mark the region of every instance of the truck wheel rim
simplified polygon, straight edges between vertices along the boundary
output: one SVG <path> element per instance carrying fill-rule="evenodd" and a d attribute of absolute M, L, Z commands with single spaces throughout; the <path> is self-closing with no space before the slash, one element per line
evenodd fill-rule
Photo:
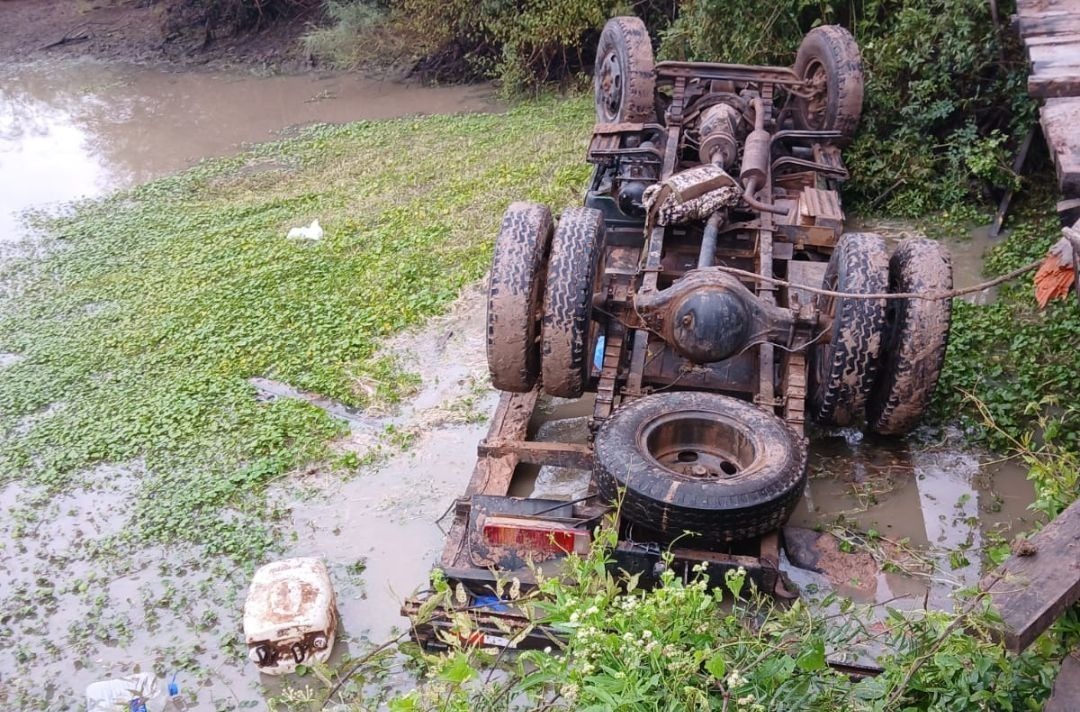
<path fill-rule="evenodd" d="M 664 414 L 645 423 L 637 435 L 639 450 L 661 467 L 679 478 L 704 482 L 727 482 L 741 479 L 754 471 L 761 449 L 750 431 L 739 423 L 716 413 L 691 411 Z"/>
<path fill-rule="evenodd" d="M 612 121 L 617 120 L 622 101 L 622 69 L 616 52 L 612 50 L 607 54 L 602 62 L 599 85 L 601 101 L 605 115 L 608 120 Z"/>

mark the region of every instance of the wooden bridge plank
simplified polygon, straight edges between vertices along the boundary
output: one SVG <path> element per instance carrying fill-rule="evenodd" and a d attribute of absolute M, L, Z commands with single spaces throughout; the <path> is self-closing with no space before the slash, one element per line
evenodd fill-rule
<path fill-rule="evenodd" d="M 1023 15 L 1030 15 L 1045 12 L 1049 10 L 1066 9 L 1073 8 L 1080 9 L 1080 4 L 1075 0 L 1017 0 L 1017 6 L 1018 14 Z"/>
<path fill-rule="evenodd" d="M 1021 36 L 1026 37 L 1030 35 L 1055 35 L 1080 33 L 1080 14 L 1073 9 L 1028 15 L 1020 15 L 1017 22 Z"/>
<path fill-rule="evenodd" d="M 1080 197 L 1080 133 L 1076 129 L 1080 124 L 1080 98 L 1048 99 L 1040 110 L 1040 120 L 1047 145 L 1055 163 L 1060 190 L 1067 196 Z"/>
<path fill-rule="evenodd" d="M 1034 67 L 1037 74 L 1041 69 L 1053 67 L 1076 67 L 1080 72 L 1080 41 L 1075 43 L 1052 45 L 1028 45 L 1028 56 Z"/>
<path fill-rule="evenodd" d="M 1080 67 L 1061 67 L 1046 69 L 1028 77 L 1028 92 L 1032 97 L 1048 99 L 1055 98 L 1064 98 L 1080 96 Z"/>
<path fill-rule="evenodd" d="M 1075 44 L 1080 45 L 1080 33 L 1075 34 L 1039 35 L 1030 36 L 1024 39 L 1025 44 L 1030 48 L 1041 46 L 1049 46 Z"/>
<path fill-rule="evenodd" d="M 1075 650 L 1065 658 L 1055 681 L 1052 694 L 1045 707 L 1043 712 L 1074 712 L 1080 708 L 1080 650 Z"/>
<path fill-rule="evenodd" d="M 1004 630 L 999 633 L 1007 648 L 1016 651 L 1022 650 L 1055 621 L 1061 613 L 1080 599 L 1080 499 L 1030 539 L 1035 548 L 1035 554 L 1028 556 L 1013 555 L 985 579 L 985 587 L 1003 621 Z"/>

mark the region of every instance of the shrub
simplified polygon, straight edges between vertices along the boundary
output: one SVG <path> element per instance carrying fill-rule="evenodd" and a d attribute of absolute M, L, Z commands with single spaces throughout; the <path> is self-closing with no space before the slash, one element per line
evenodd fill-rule
<path fill-rule="evenodd" d="M 314 29 L 302 38 L 308 54 L 338 67 L 352 67 L 360 64 L 375 65 L 399 62 L 410 57 L 408 43 L 400 32 L 384 32 L 390 14 L 387 3 L 375 1 L 329 0 L 324 6 L 329 23 L 325 26 Z"/>
<path fill-rule="evenodd" d="M 202 42 L 207 43 L 217 38 L 230 36 L 249 29 L 260 29 L 264 23 L 310 10 L 319 6 L 321 0 L 174 0 L 166 6 L 163 24 L 166 37 L 175 38 L 195 30 L 203 32 Z"/>
<path fill-rule="evenodd" d="M 989 186 L 1016 187 L 1018 180 L 1009 167 L 1009 152 L 1033 123 L 1034 105 L 1025 92 L 1026 61 L 1015 37 L 992 22 L 987 5 L 980 0 L 864 0 L 856 2 L 791 0 L 770 4 L 749 0 L 684 0 L 669 6 L 650 0 L 629 4 L 617 0 L 533 0 L 523 3 L 452 0 L 386 0 L 393 34 L 416 38 L 409 48 L 424 59 L 416 66 L 420 72 L 441 81 L 486 77 L 498 79 L 510 91 L 530 90 L 589 71 L 599 30 L 609 16 L 636 11 L 657 35 L 658 54 L 664 58 L 790 65 L 804 32 L 823 22 L 848 26 L 860 41 L 867 76 L 862 129 L 846 156 L 853 176 L 847 190 L 850 206 L 912 217 L 981 199 Z M 370 6 L 370 0 L 332 0 L 327 7 L 342 28 L 357 24 L 350 13 Z"/>
<path fill-rule="evenodd" d="M 981 197 L 985 184 L 1014 188 L 1017 180 L 1009 167 L 1008 146 L 1023 136 L 1033 121 L 1034 105 L 1025 93 L 1026 63 L 1017 41 L 993 23 L 987 5 L 979 0 L 872 0 L 854 3 L 793 0 L 777 3 L 763 12 L 761 4 L 744 0 L 688 0 L 680 5 L 679 15 L 662 35 L 661 54 L 670 57 L 700 60 L 790 64 L 803 34 L 816 24 L 835 23 L 847 26 L 859 40 L 864 62 L 866 89 L 860 134 L 846 155 L 853 177 L 847 191 L 853 205 L 912 217 Z"/>

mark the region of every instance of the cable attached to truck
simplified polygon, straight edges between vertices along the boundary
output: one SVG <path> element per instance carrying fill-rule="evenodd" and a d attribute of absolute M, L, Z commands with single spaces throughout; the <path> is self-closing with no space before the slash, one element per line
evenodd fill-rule
<path fill-rule="evenodd" d="M 906 299 L 945 300 L 983 291 L 1014 279 L 1039 268 L 1045 259 L 1041 258 L 1006 274 L 979 284 L 959 289 L 944 291 L 921 293 L 870 293 L 866 294 L 839 292 L 797 284 L 784 280 L 726 266 L 715 266 L 710 268 L 741 277 L 829 297 L 875 300 L 886 299 Z"/>

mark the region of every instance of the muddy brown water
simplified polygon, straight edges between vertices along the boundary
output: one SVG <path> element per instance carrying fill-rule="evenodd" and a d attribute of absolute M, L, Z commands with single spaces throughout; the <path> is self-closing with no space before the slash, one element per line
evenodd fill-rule
<path fill-rule="evenodd" d="M 28 709 L 76 709 L 87 683 L 142 666 L 181 671 L 179 682 L 197 699 L 194 709 L 261 708 L 280 682 L 262 677 L 235 656 L 245 579 L 235 571 L 200 561 L 199 554 L 145 549 L 118 570 L 99 571 L 100 546 L 128 520 L 141 472 L 137 462 L 85 472 L 82 484 L 56 499 L 14 483 L 0 488 L 0 643 L 0 702 L 10 707 L 20 691 L 29 697 Z M 483 88 L 424 89 L 343 76 L 268 77 L 210 73 L 188 74 L 80 62 L 0 68 L 0 243 L 24 235 L 19 214 L 28 209 L 50 208 L 79 197 L 102 195 L 272 137 L 290 125 L 410 114 L 490 109 L 490 91 Z M 351 433 L 334 447 L 375 461 L 346 478 L 316 470 L 275 488 L 270 499 L 285 510 L 286 555 L 318 555 L 327 561 L 338 595 L 342 626 L 335 656 L 361 649 L 366 640 L 380 641 L 406 625 L 398 612 L 402 599 L 424 584 L 444 541 L 438 520 L 464 488 L 497 396 L 486 386 L 482 298 L 474 289 L 447 315 L 386 345 L 425 380 L 419 394 L 398 413 L 359 413 L 321 403 L 350 426 Z M 977 577 L 981 563 L 976 552 L 953 568 L 949 553 L 1029 526 L 1030 485 L 1012 462 L 984 465 L 989 456 L 965 447 L 959 435 L 943 442 L 872 443 L 853 431 L 837 431 L 815 439 L 811 485 L 793 520 L 803 526 L 831 526 L 842 516 L 855 528 L 875 530 L 941 565 L 941 576 L 881 574 L 873 588 L 842 582 L 836 587 L 870 602 L 904 594 L 915 606 L 924 599 L 945 606 L 954 587 Z M 585 401 L 549 403 L 532 426 L 538 438 L 583 441 L 591 404 Z M 580 471 L 532 471 L 515 481 L 514 494 L 575 498 L 584 484 Z M 977 282 L 987 239 L 979 234 L 953 247 L 958 286 Z M 264 398 L 310 397 L 268 380 L 253 383 Z M 799 583 L 823 589 L 837 584 L 808 574 Z M 898 223 L 886 226 L 895 234 L 911 228 Z M 0 367 L 18 357 L 0 354 Z"/>
<path fill-rule="evenodd" d="M 343 122 L 409 115 L 491 110 L 496 107 L 490 87 L 425 87 L 339 74 L 259 77 L 247 74 L 212 72 L 176 72 L 132 66 L 119 66 L 87 61 L 0 66 L 0 242 L 20 235 L 18 214 L 26 209 L 53 206 L 78 198 L 98 196 L 185 168 L 204 158 L 233 153 L 243 143 L 268 141 L 285 128 L 320 122 Z"/>

